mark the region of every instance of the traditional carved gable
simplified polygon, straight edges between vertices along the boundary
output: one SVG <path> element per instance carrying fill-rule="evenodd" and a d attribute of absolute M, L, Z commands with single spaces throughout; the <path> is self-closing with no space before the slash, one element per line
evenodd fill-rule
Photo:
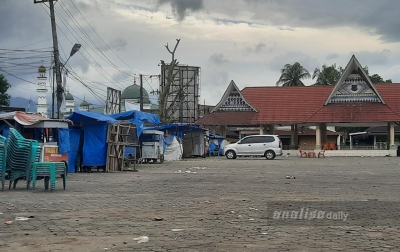
<path fill-rule="evenodd" d="M 376 102 L 385 103 L 371 81 L 354 55 L 353 55 L 350 61 L 346 67 L 341 77 L 325 103 L 326 106 L 329 103 L 340 103 L 363 102 Z"/>
<path fill-rule="evenodd" d="M 211 113 L 215 112 L 216 111 L 252 111 L 257 112 L 257 111 L 253 106 L 248 103 L 241 93 L 239 89 L 236 85 L 233 80 L 232 80 L 224 94 L 221 100 L 212 111 Z"/>

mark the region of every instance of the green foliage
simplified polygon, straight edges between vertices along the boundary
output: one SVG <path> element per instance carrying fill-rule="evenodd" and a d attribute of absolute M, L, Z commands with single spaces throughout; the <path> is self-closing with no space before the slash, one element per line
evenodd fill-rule
<path fill-rule="evenodd" d="M 0 74 L 0 106 L 9 106 L 10 99 L 11 97 L 7 92 L 7 91 L 11 86 L 7 80 L 4 76 Z"/>
<path fill-rule="evenodd" d="M 297 62 L 292 65 L 290 64 L 286 64 L 282 70 L 281 68 L 281 75 L 279 79 L 276 83 L 276 85 L 282 84 L 282 86 L 305 86 L 302 80 L 311 77 L 310 73 L 302 66 L 301 67 L 300 63 Z"/>
<path fill-rule="evenodd" d="M 379 83 L 392 83 L 392 80 L 390 79 L 384 80 L 379 74 L 375 74 L 371 75 L 369 74 L 369 70 L 368 66 L 365 66 L 363 69 L 368 75 L 372 83 L 376 84 Z"/>
<path fill-rule="evenodd" d="M 320 70 L 320 68 L 316 68 L 313 73 L 312 78 L 313 79 L 317 78 L 315 85 L 335 85 L 339 80 L 341 76 L 344 69 L 340 67 L 337 70 L 336 65 L 337 64 L 330 65 L 332 66 L 327 66 L 324 64 Z"/>

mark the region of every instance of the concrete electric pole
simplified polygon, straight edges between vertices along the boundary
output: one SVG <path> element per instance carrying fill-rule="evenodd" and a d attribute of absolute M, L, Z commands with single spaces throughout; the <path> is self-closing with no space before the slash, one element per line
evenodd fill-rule
<path fill-rule="evenodd" d="M 143 76 L 144 75 L 140 74 L 140 111 L 143 111 Z"/>
<path fill-rule="evenodd" d="M 49 2 L 50 14 L 51 19 L 52 35 L 53 39 L 54 57 L 55 64 L 56 80 L 57 86 L 56 90 L 57 106 L 57 118 L 61 119 L 62 114 L 61 116 L 60 110 L 63 97 L 63 93 L 62 82 L 60 64 L 58 45 L 56 26 L 54 10 L 54 2 L 58 1 L 56 0 L 34 0 L 34 4 L 40 3 Z"/>

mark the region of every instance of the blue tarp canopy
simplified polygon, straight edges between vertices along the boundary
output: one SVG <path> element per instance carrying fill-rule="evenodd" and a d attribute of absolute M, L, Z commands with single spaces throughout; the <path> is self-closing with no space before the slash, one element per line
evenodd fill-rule
<path fill-rule="evenodd" d="M 156 114 L 148 113 L 135 110 L 132 110 L 128 111 L 111 115 L 109 116 L 111 117 L 118 120 L 124 120 L 130 122 L 135 123 L 137 127 L 137 135 L 140 136 L 144 128 L 144 122 L 145 122 L 158 125 L 162 123 L 161 122 L 159 118 Z"/>
<path fill-rule="evenodd" d="M 117 120 L 107 115 L 100 114 L 84 111 L 79 110 L 72 113 L 72 114 L 66 118 L 70 120 L 75 124 L 73 125 L 78 125 L 82 124 L 83 128 L 84 139 L 83 148 L 83 159 L 82 166 L 102 166 L 106 165 L 107 149 L 107 135 L 108 123 L 118 123 Z M 81 131 L 72 131 L 68 132 L 71 134 L 70 139 L 71 148 L 71 152 L 78 150 L 79 141 L 77 141 L 80 137 Z M 69 160 L 72 167 L 75 163 L 75 160 Z M 76 153 L 70 153 L 71 157 L 76 157 Z M 75 141 L 71 141 L 72 138 Z"/>
<path fill-rule="evenodd" d="M 117 120 L 112 117 L 108 115 L 101 114 L 95 113 L 79 110 L 78 110 L 74 112 L 69 116 L 66 118 L 74 122 L 74 125 L 80 124 L 81 122 L 90 121 L 112 122 L 118 122 Z"/>
<path fill-rule="evenodd" d="M 158 126 L 145 127 L 144 130 L 170 130 L 175 131 L 173 130 L 180 131 L 185 131 L 183 132 L 192 131 L 205 131 L 205 129 L 185 123 L 171 123 L 173 124 L 169 124 Z"/>
<path fill-rule="evenodd" d="M 149 113 L 135 110 L 130 110 L 132 111 L 128 111 L 116 114 L 110 115 L 110 117 L 111 117 L 118 120 L 126 120 L 128 121 L 132 119 L 136 119 L 141 121 L 150 123 L 153 124 L 157 124 L 155 125 L 161 124 L 161 122 L 159 118 L 156 114 Z"/>
<path fill-rule="evenodd" d="M 217 139 L 225 139 L 225 138 L 217 134 L 209 133 L 207 134 L 209 135 L 205 134 L 210 138 Z"/>
<path fill-rule="evenodd" d="M 170 124 L 162 125 L 160 126 L 144 127 L 144 130 L 159 130 L 163 131 L 168 130 L 168 133 L 172 135 L 174 135 L 181 139 L 183 139 L 184 134 L 189 131 L 205 131 L 205 129 L 185 123 L 174 123 Z"/>

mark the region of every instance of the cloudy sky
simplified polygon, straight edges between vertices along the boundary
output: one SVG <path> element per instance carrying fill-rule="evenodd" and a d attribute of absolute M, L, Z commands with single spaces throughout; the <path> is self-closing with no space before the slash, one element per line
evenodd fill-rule
<path fill-rule="evenodd" d="M 280 75 L 280 70 L 285 64 L 298 62 L 311 72 L 324 64 L 346 65 L 353 53 L 363 65 L 368 65 L 371 73 L 379 73 L 385 80 L 390 78 L 395 82 L 400 82 L 400 16 L 397 12 L 400 6 L 399 0 L 283 0 L 94 0 L 59 0 L 55 7 L 61 58 L 65 61 L 74 43 L 82 43 L 82 49 L 68 61 L 67 68 L 74 72 L 67 82 L 69 89 L 73 95 L 80 99 L 84 97 L 96 105 L 103 105 L 107 86 L 122 90 L 141 74 L 156 75 L 160 74 L 159 60 L 171 61 L 170 55 L 164 46 L 168 43 L 173 48 L 177 39 L 181 39 L 175 56 L 180 63 L 201 67 L 201 103 L 205 100 L 207 104 L 215 105 L 232 79 L 241 88 L 248 86 L 274 86 Z M 0 50 L 0 54 L 6 52 L 6 63 L 0 61 L 0 69 L 13 86 L 10 90 L 12 96 L 35 97 L 35 85 L 26 81 L 37 83 L 36 64 L 42 63 L 49 68 L 51 64 L 51 51 L 52 42 L 50 20 L 47 7 L 43 4 L 34 4 L 32 0 L 0 0 Z M 146 77 L 143 85 L 149 92 L 158 88 L 158 79 Z M 10 50 L 36 50 L 29 53 Z M 73 76 L 80 78 L 80 82 L 72 80 Z M 313 80 L 306 80 L 305 84 L 312 84 Z"/>

